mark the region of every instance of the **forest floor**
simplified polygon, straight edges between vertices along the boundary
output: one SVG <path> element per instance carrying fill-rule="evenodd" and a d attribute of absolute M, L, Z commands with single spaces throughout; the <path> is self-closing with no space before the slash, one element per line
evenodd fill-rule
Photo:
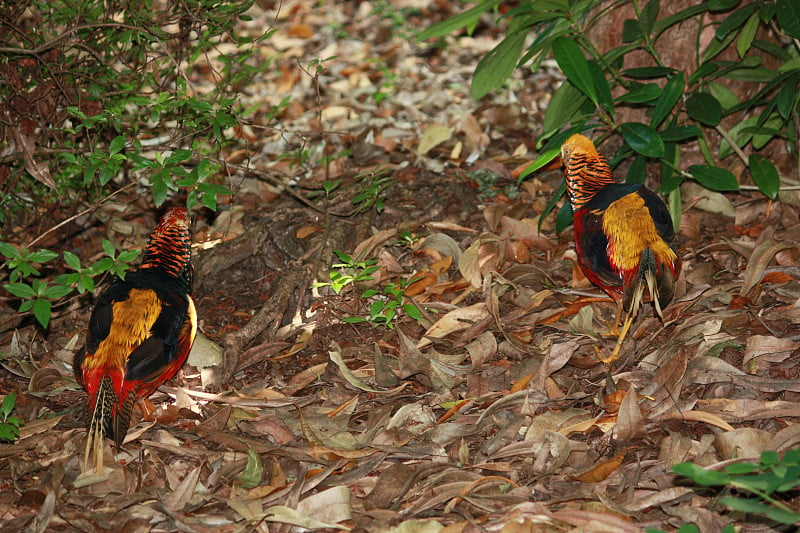
<path fill-rule="evenodd" d="M 780 530 L 757 514 L 732 513 L 719 499 L 732 489 L 705 489 L 672 472 L 673 465 L 687 461 L 715 469 L 800 445 L 800 221 L 797 197 L 773 203 L 756 191 L 722 195 L 685 184 L 678 240 L 684 267 L 675 299 L 660 322 L 648 305 L 637 320 L 619 361 L 609 366 L 599 363 L 593 348 L 614 346 L 604 335 L 617 307 L 575 267 L 571 227 L 556 235 L 554 214 L 538 220 L 564 174 L 550 167 L 518 183 L 517 175 L 537 154 L 536 142 L 549 97 L 563 78 L 554 68 L 514 75 L 506 88 L 475 102 L 469 95 L 471 71 L 501 36 L 486 26 L 437 46 L 414 41 L 411 32 L 454 13 L 427 11 L 429 2 L 396 0 L 389 2 L 328 2 L 319 10 L 306 1 L 256 9 L 241 31 L 256 36 L 270 26 L 277 31 L 259 46 L 275 63 L 240 96 L 245 104 L 258 106 L 252 123 L 236 130 L 240 145 L 226 155 L 234 194 L 218 211 L 195 213 L 195 292 L 202 335 L 182 372 L 150 398 L 158 409 L 132 428 L 121 451 L 108 447 L 103 479 L 82 474 L 82 391 L 72 376 L 71 359 L 83 345 L 92 294 L 57 308 L 48 331 L 24 321 L 0 336 L 0 391 L 17 393 L 16 416 L 24 421 L 18 441 L 0 446 L 0 522 L 12 531 L 243 531 L 482 532 L 675 530 L 685 523 L 712 532 L 734 523 L 755 532 Z M 131 195 L 76 220 L 69 236 L 42 244 L 90 259 L 106 236 L 126 248 L 139 248 L 158 218 L 154 207 Z M 784 504 L 800 510 L 800 495 Z M 274 119 L 267 113 L 286 99 Z"/>

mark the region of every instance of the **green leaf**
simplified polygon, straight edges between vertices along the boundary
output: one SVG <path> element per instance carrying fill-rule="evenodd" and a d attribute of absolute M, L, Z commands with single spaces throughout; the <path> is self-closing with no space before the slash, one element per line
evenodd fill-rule
<path fill-rule="evenodd" d="M 661 138 L 665 143 L 672 142 L 676 142 L 702 135 L 702 132 L 698 126 L 693 124 L 677 126 L 664 129 L 660 133 Z"/>
<path fill-rule="evenodd" d="M 737 52 L 740 58 L 743 58 L 751 46 L 760 23 L 759 13 L 755 12 L 748 19 L 739 35 L 736 46 Z"/>
<path fill-rule="evenodd" d="M 793 109 L 795 106 L 797 95 L 796 83 L 788 83 L 783 85 L 775 98 L 776 108 L 781 116 L 785 119 L 789 118 Z"/>
<path fill-rule="evenodd" d="M 14 296 L 21 298 L 32 298 L 36 296 L 36 293 L 32 287 L 26 284 L 22 283 L 10 283 L 3 286 L 6 290 Z"/>
<path fill-rule="evenodd" d="M 627 19 L 623 21 L 622 42 L 625 43 L 631 43 L 635 42 L 643 38 L 641 27 L 636 19 Z"/>
<path fill-rule="evenodd" d="M 472 96 L 476 101 L 504 83 L 512 73 L 520 57 L 527 33 L 527 29 L 522 29 L 510 33 L 493 49 L 480 60 L 474 72 L 471 89 Z"/>
<path fill-rule="evenodd" d="M 777 0 L 777 6 L 776 17 L 779 25 L 786 33 L 795 39 L 800 39 L 800 6 L 796 0 Z"/>
<path fill-rule="evenodd" d="M 49 250 L 42 249 L 32 253 L 27 256 L 27 260 L 31 262 L 40 263 L 45 263 L 51 261 L 59 255 L 57 253 Z"/>
<path fill-rule="evenodd" d="M 64 251 L 62 255 L 67 266 L 75 270 L 80 270 L 81 266 L 80 264 L 80 260 L 77 255 L 69 251 Z"/>
<path fill-rule="evenodd" d="M 663 90 L 655 83 L 650 83 L 648 84 L 638 84 L 634 89 L 627 93 L 623 94 L 616 99 L 616 102 L 641 103 L 648 102 L 654 100 L 660 96 Z"/>
<path fill-rule="evenodd" d="M 72 288 L 68 286 L 64 285 L 51 285 L 46 287 L 44 291 L 42 291 L 41 296 L 45 298 L 52 299 L 58 299 L 63 297 L 72 292 Z"/>
<path fill-rule="evenodd" d="M 734 93 L 726 86 L 717 82 L 711 82 L 707 84 L 708 92 L 719 102 L 723 109 L 728 110 L 739 104 L 738 99 Z"/>
<path fill-rule="evenodd" d="M 625 141 L 633 150 L 647 157 L 659 158 L 665 155 L 665 151 L 663 141 L 656 130 L 642 123 L 629 122 L 620 125 L 620 130 Z"/>
<path fill-rule="evenodd" d="M 47 300 L 42 299 L 38 299 L 33 302 L 33 313 L 38 322 L 46 329 L 48 325 L 51 317 L 51 302 Z"/>
<path fill-rule="evenodd" d="M 680 463 L 673 466 L 672 471 L 677 474 L 690 478 L 696 483 L 700 485 L 707 486 L 724 485 L 730 482 L 731 476 L 723 472 L 711 470 L 707 470 L 700 466 L 693 463 Z"/>
<path fill-rule="evenodd" d="M 569 81 L 570 81 L 587 96 L 596 105 L 598 105 L 598 98 L 589 65 L 581 49 L 574 40 L 567 37 L 559 37 L 553 43 L 553 54 L 559 66 Z"/>
<path fill-rule="evenodd" d="M 771 161 L 760 154 L 754 154 L 749 155 L 749 168 L 753 181 L 759 188 L 759 190 L 772 200 L 776 200 L 780 184 L 780 179 L 777 170 Z"/>
<path fill-rule="evenodd" d="M 661 33 L 670 27 L 682 21 L 701 13 L 706 12 L 708 8 L 705 2 L 702 2 L 689 7 L 675 14 L 655 21 L 653 28 L 653 36 L 652 40 L 655 41 Z M 734 0 L 737 2 L 740 0 Z"/>
<path fill-rule="evenodd" d="M 201 203 L 207 207 L 212 211 L 216 211 L 217 207 L 217 203 L 216 196 L 212 194 L 203 194 L 201 198 Z"/>
<path fill-rule="evenodd" d="M 411 304 L 404 304 L 403 308 L 407 316 L 417 321 L 421 320 L 422 316 L 421 312 L 415 305 Z"/>
<path fill-rule="evenodd" d="M 741 27 L 758 6 L 757 2 L 750 4 L 746 4 L 729 15 L 718 27 L 715 35 L 716 39 L 721 40 L 725 39 L 729 33 Z"/>
<path fill-rule="evenodd" d="M 697 121 L 710 126 L 715 126 L 720 123 L 722 116 L 722 106 L 710 93 L 698 92 L 690 96 L 685 105 L 688 115 Z"/>
<path fill-rule="evenodd" d="M 236 484 L 246 489 L 252 489 L 260 485 L 264 470 L 262 458 L 257 451 L 248 445 L 247 461 L 246 466 L 236 480 Z"/>
<path fill-rule="evenodd" d="M 620 73 L 624 76 L 633 79 L 654 79 L 667 77 L 675 72 L 675 69 L 664 67 L 640 67 L 638 68 L 632 68 L 624 70 Z"/>
<path fill-rule="evenodd" d="M 525 178 L 548 164 L 560 154 L 560 148 L 553 148 L 544 152 L 527 167 L 520 175 L 517 182 L 521 182 Z"/>
<path fill-rule="evenodd" d="M 735 177 L 730 171 L 721 168 L 704 165 L 692 165 L 687 170 L 700 184 L 709 189 L 717 191 L 734 191 L 739 190 L 739 185 Z"/>
<path fill-rule="evenodd" d="M 569 203 L 570 202 L 565 202 L 562 206 L 557 214 L 556 221 L 556 233 L 559 234 L 560 233 L 573 222 L 573 212 Z"/>
<path fill-rule="evenodd" d="M 725 471 L 731 474 L 735 474 L 739 475 L 743 474 L 747 474 L 760 471 L 759 465 L 752 463 L 733 463 L 725 467 Z"/>
<path fill-rule="evenodd" d="M 588 101 L 587 96 L 576 88 L 572 83 L 566 81 L 559 87 L 553 95 L 545 113 L 543 124 L 543 137 L 548 137 L 568 123 L 576 116 L 584 102 Z"/>
<path fill-rule="evenodd" d="M 116 251 L 114 245 L 110 241 L 106 239 L 102 239 L 101 243 L 103 250 L 107 256 L 113 257 L 116 255 Z"/>
<path fill-rule="evenodd" d="M 705 2 L 709 10 L 713 12 L 720 11 L 726 11 L 736 6 L 742 0 L 709 0 Z"/>
<path fill-rule="evenodd" d="M 644 179 L 646 170 L 646 157 L 642 155 L 638 155 L 633 160 L 626 175 L 626 183 L 633 184 L 639 184 L 644 183 Z"/>
<path fill-rule="evenodd" d="M 608 81 L 605 76 L 602 68 L 597 61 L 589 61 L 589 67 L 593 82 L 599 102 L 610 116 L 614 117 L 613 99 Z"/>
<path fill-rule="evenodd" d="M 4 242 L 0 243 L 0 253 L 7 258 L 12 259 L 20 259 L 21 255 L 18 249 L 14 245 Z"/>
<path fill-rule="evenodd" d="M 112 140 L 109 145 L 109 155 L 113 155 L 118 153 L 124 148 L 126 140 L 124 136 L 120 135 Z"/>
<path fill-rule="evenodd" d="M 644 35 L 649 35 L 652 30 L 654 22 L 657 18 L 660 6 L 659 4 L 659 0 L 650 0 L 642 10 L 639 19 L 641 30 Z"/>
<path fill-rule="evenodd" d="M 13 411 L 15 407 L 16 403 L 16 398 L 15 393 L 11 392 L 4 397 L 1 405 L 0 406 L 0 412 L 1 410 L 4 418 L 8 418 Z"/>
<path fill-rule="evenodd" d="M 753 500 L 738 497 L 727 496 L 720 498 L 720 502 L 736 511 L 747 513 L 753 513 L 762 514 L 775 521 L 786 524 L 796 524 L 800 519 L 800 514 L 788 511 Z"/>
<path fill-rule="evenodd" d="M 141 252 L 138 250 L 125 250 L 120 253 L 117 259 L 120 262 L 124 263 L 128 263 L 136 259 Z"/>
<path fill-rule="evenodd" d="M 494 8 L 501 0 L 491 0 L 489 1 L 482 1 L 474 7 L 461 13 L 436 24 L 428 28 L 417 35 L 417 40 L 424 40 L 430 38 L 443 36 L 451 33 L 455 30 L 475 24 L 482 14 Z"/>
<path fill-rule="evenodd" d="M 565 194 L 566 190 L 566 184 L 565 180 L 561 180 L 558 188 L 548 202 L 540 215 L 539 220 L 538 229 L 541 230 L 542 223 L 546 216 L 550 214 L 561 197 Z M 557 227 L 558 229 L 558 216 L 557 218 Z M 566 202 L 567 206 L 570 202 Z M 557 233 L 561 232 L 557 229 Z M 568 222 L 564 227 L 569 224 Z"/>
<path fill-rule="evenodd" d="M 656 102 L 655 107 L 652 113 L 650 125 L 654 128 L 658 128 L 675 106 L 683 94 L 685 86 L 685 74 L 682 72 L 678 72 L 670 78 L 664 88 L 662 94 Z"/>

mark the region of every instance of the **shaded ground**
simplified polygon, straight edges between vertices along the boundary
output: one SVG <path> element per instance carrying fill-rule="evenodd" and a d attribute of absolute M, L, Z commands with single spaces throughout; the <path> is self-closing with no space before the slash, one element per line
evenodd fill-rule
<path fill-rule="evenodd" d="M 772 204 L 758 194 L 718 195 L 686 187 L 680 234 L 685 273 L 662 325 L 648 309 L 638 321 L 621 360 L 610 369 L 596 362 L 593 347 L 613 345 L 601 336 L 616 307 L 582 278 L 570 260 L 572 234 L 554 235 L 552 216 L 537 231 L 538 217 L 561 177 L 559 169 L 544 171 L 517 188 L 512 173 L 536 156 L 531 143 L 557 74 L 545 72 L 512 80 L 512 92 L 476 103 L 468 98 L 468 80 L 477 56 L 492 47 L 494 36 L 482 31 L 444 50 L 412 48 L 403 22 L 364 3 L 325 7 L 324 13 L 298 4 L 284 5 L 264 54 L 282 58 L 260 85 L 250 88 L 242 99 L 263 103 L 239 152 L 230 154 L 236 197 L 216 215 L 197 213 L 196 297 L 204 335 L 224 348 L 224 362 L 216 361 L 213 346 L 201 341 L 182 375 L 153 396 L 158 422 L 141 422 L 120 454 L 108 448 L 108 479 L 91 484 L 79 475 L 84 435 L 78 407 L 83 397 L 71 374 L 71 356 L 81 345 L 91 298 L 76 300 L 60 310 L 48 333 L 26 324 L 3 333 L 0 390 L 18 392 L 17 415 L 27 421 L 18 443 L 0 446 L 0 519 L 11 529 L 42 531 L 290 531 L 294 530 L 441 531 L 641 530 L 645 525 L 669 530 L 689 521 L 710 532 L 735 521 L 753 530 L 770 530 L 769 522 L 726 512 L 715 491 L 698 491 L 670 473 L 673 464 L 689 460 L 707 466 L 797 446 L 800 439 L 800 316 L 798 271 L 800 222 L 793 198 Z M 156 220 L 148 206 L 131 205 L 111 214 L 116 226 L 79 218 L 68 245 L 89 258 L 107 231 L 125 247 L 137 247 Z M 334 268 L 334 249 L 381 267 L 368 280 L 337 293 L 311 284 L 330 281 L 330 271 L 353 275 L 359 270 Z M 383 314 L 392 300 L 418 309 L 418 320 L 403 310 L 386 323 L 343 321 Z M 392 2 L 410 24 L 447 13 L 420 11 L 410 3 Z M 355 195 L 378 190 L 384 209 L 352 202 Z M 254 12 L 253 33 L 274 22 L 275 12 Z M 291 96 L 277 123 L 266 121 L 266 110 Z M 332 58 L 317 78 L 307 74 L 311 58 Z"/>

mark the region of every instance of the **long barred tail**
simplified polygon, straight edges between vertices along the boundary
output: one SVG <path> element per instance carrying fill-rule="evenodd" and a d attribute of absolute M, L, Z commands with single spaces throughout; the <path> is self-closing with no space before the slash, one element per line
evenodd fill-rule
<path fill-rule="evenodd" d="M 84 471 L 88 470 L 90 459 L 93 459 L 96 472 L 101 475 L 103 471 L 103 456 L 104 438 L 109 437 L 113 439 L 118 449 L 124 441 L 130 421 L 134 400 L 133 396 L 120 403 L 114 390 L 111 378 L 107 376 L 100 381 L 93 408 L 87 402 L 86 411 L 86 426 L 88 430 L 84 454 Z"/>
<path fill-rule="evenodd" d="M 645 289 L 649 295 L 658 316 L 663 320 L 662 308 L 670 302 L 674 293 L 674 279 L 668 266 L 659 264 L 652 249 L 646 247 L 641 254 L 638 270 L 634 284 L 623 292 L 623 306 L 629 314 L 635 315 L 641 306 Z"/>

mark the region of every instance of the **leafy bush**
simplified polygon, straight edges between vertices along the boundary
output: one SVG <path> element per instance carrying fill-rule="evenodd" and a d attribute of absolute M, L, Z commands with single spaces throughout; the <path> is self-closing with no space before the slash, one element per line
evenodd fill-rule
<path fill-rule="evenodd" d="M 546 144 L 541 155 L 520 178 L 542 167 L 558 155 L 560 144 L 573 132 L 594 128 L 607 134 L 620 133 L 624 144 L 610 162 L 612 166 L 629 159 L 628 182 L 642 182 L 647 164 L 657 162 L 660 191 L 669 195 L 669 206 L 675 221 L 680 217 L 679 185 L 689 178 L 715 191 L 739 190 L 737 179 L 719 163 L 732 155 L 741 159 L 761 192 L 775 200 L 781 182 L 773 162 L 759 154 L 746 155 L 745 150 L 758 151 L 775 138 L 783 140 L 793 149 L 797 147 L 799 127 L 797 112 L 800 77 L 800 11 L 793 0 L 779 0 L 740 4 L 740 0 L 704 0 L 675 14 L 660 18 L 660 0 L 600 3 L 587 0 L 525 0 L 500 16 L 508 21 L 505 38 L 477 64 L 472 85 L 473 97 L 479 98 L 502 85 L 518 65 L 536 70 L 544 59 L 552 55 L 567 79 L 551 97 L 538 145 Z M 697 66 L 691 73 L 667 67 L 654 45 L 667 30 L 690 19 L 696 20 Z M 590 27 L 606 24 L 610 7 L 631 2 L 637 17 L 623 21 L 622 44 L 602 53 L 591 39 Z M 481 16 L 501 5 L 500 0 L 482 0 L 475 6 L 420 33 L 419 39 L 440 37 L 461 28 L 473 29 Z M 696 140 L 706 163 L 681 168 L 680 146 Z M 620 108 L 645 110 L 649 122 L 619 122 L 616 117 Z M 740 102 L 728 86 L 733 80 L 750 83 L 755 89 L 752 96 Z M 759 29 L 779 29 L 792 46 L 756 39 Z M 644 53 L 649 64 L 638 68 L 623 68 L 624 58 L 633 52 Z M 714 38 L 700 49 L 700 33 L 708 26 L 715 26 Z M 765 67 L 760 54 L 772 55 L 781 65 L 776 69 Z M 734 46 L 739 58 L 735 61 L 719 59 L 721 52 Z M 558 222 L 559 231 L 569 222 L 566 203 Z M 725 117 L 743 117 L 738 123 L 726 129 Z M 720 23 L 710 21 L 709 16 L 724 16 Z M 533 34 L 533 41 L 525 48 L 527 35 Z M 715 155 L 709 147 L 719 146 Z"/>
<path fill-rule="evenodd" d="M 19 435 L 19 428 L 22 422 L 21 420 L 11 415 L 16 406 L 16 397 L 14 393 L 9 393 L 0 403 L 0 441 L 13 442 Z"/>
<path fill-rule="evenodd" d="M 800 524 L 800 510 L 794 509 L 781 500 L 781 496 L 786 496 L 800 487 L 800 449 L 786 450 L 782 457 L 776 452 L 770 451 L 763 452 L 758 463 L 749 462 L 733 463 L 728 465 L 721 471 L 707 470 L 700 466 L 692 463 L 679 463 L 672 468 L 674 472 L 689 478 L 699 485 L 710 487 L 717 486 L 730 488 L 738 494 L 743 493 L 751 497 L 744 497 L 737 495 L 731 495 L 720 497 L 720 502 L 736 512 L 762 515 L 773 521 L 785 524 Z"/>
<path fill-rule="evenodd" d="M 0 135 L 13 150 L 0 161 L 0 224 L 22 212 L 46 209 L 58 202 L 64 209 L 97 204 L 122 189 L 151 197 L 157 207 L 179 192 L 186 195 L 187 208 L 199 203 L 215 211 L 219 195 L 231 194 L 219 171 L 222 148 L 234 141 L 231 133 L 247 113 L 236 100 L 241 87 L 270 65 L 257 55 L 253 38 L 235 34 L 234 27 L 238 19 L 246 19 L 252 0 L 187 0 L 179 2 L 144 0 L 97 2 L 90 0 L 26 0 L 1 4 L 0 29 L 5 37 L 0 62 Z M 40 276 L 37 265 L 52 261 L 58 254 L 47 250 L 31 250 L 6 242 L 0 244 L 0 253 L 8 259 L 0 277 L 7 276 L 6 290 L 22 300 L 21 312 L 33 311 L 40 324 L 47 326 L 51 305 L 73 291 L 92 290 L 94 277 L 104 272 L 123 273 L 131 259 L 124 251 L 117 259 L 111 243 L 103 243 L 107 257 L 98 264 L 83 266 L 75 255 L 64 251 L 63 261 L 72 272 L 54 279 Z M 216 49 L 225 45 L 225 54 Z"/>

